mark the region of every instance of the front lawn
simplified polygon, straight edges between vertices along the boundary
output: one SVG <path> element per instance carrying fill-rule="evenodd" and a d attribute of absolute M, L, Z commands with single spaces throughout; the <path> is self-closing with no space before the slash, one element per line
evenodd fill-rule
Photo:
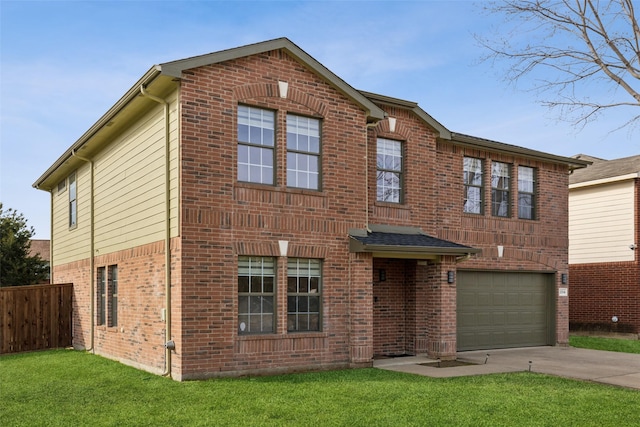
<path fill-rule="evenodd" d="M 606 338 L 583 336 L 570 336 L 570 344 L 572 347 L 619 352 L 632 353 L 640 354 L 640 340 Z"/>
<path fill-rule="evenodd" d="M 444 379 L 437 379 L 374 369 L 364 369 L 251 378 L 213 380 L 181 383 L 146 373 L 94 355 L 70 350 L 56 350 L 0 357 L 0 418 L 2 426 L 68 426 L 72 425 L 111 426 L 423 426 L 605 426 L 640 425 L 640 392 L 603 385 L 577 381 L 524 372 L 520 373 Z"/>

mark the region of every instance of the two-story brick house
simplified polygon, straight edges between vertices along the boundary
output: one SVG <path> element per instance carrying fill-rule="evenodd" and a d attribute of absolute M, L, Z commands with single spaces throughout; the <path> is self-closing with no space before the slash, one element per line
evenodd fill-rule
<path fill-rule="evenodd" d="M 35 187 L 52 193 L 52 281 L 74 283 L 74 345 L 177 380 L 220 376 L 370 366 L 374 357 L 423 353 L 442 358 L 455 358 L 459 349 L 565 344 L 568 339 L 568 302 L 561 291 L 567 271 L 567 187 L 569 170 L 586 166 L 586 162 L 450 132 L 414 103 L 356 90 L 291 42 L 283 38 L 154 66 L 35 182 Z"/>

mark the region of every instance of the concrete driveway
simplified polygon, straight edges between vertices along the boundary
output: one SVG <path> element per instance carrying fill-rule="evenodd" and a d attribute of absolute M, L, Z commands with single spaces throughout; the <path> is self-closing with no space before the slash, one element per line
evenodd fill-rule
<path fill-rule="evenodd" d="M 378 368 L 439 378 L 525 371 L 529 371 L 607 384 L 640 390 L 640 354 L 633 354 L 582 349 L 570 347 L 547 347 L 537 347 L 460 352 L 458 354 L 458 362 L 470 363 L 469 365 L 450 367 L 435 367 L 432 360 L 424 356 L 414 356 L 375 360 L 374 367 Z M 441 366 L 446 364 L 442 361 Z"/>

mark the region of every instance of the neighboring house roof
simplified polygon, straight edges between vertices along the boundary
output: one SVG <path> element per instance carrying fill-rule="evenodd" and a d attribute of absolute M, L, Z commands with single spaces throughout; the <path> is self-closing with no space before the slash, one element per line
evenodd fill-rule
<path fill-rule="evenodd" d="M 155 105 L 155 101 L 141 95 L 142 88 L 152 95 L 159 97 L 166 96 L 178 87 L 177 79 L 181 78 L 184 70 L 223 62 L 265 52 L 282 49 L 307 66 L 312 71 L 342 92 L 366 111 L 369 123 L 384 119 L 386 115 L 373 101 L 399 106 L 413 110 L 426 123 L 437 131 L 442 139 L 450 140 L 454 143 L 502 152 L 506 150 L 518 155 L 531 157 L 548 162 L 566 164 L 571 169 L 584 167 L 590 163 L 579 159 L 562 157 L 484 139 L 458 134 L 453 134 L 419 107 L 417 103 L 356 90 L 288 39 L 279 38 L 267 41 L 152 66 L 93 126 L 92 126 L 74 143 L 34 182 L 33 187 L 49 191 L 81 164 L 110 141 L 113 136 L 124 130 L 136 118 Z"/>
<path fill-rule="evenodd" d="M 36 255 L 40 255 L 41 259 L 46 261 L 50 261 L 50 240 L 31 239 L 30 254 L 28 255 L 32 256 Z"/>
<path fill-rule="evenodd" d="M 570 185 L 577 185 L 587 183 L 595 184 L 599 182 L 624 180 L 634 178 L 640 178 L 640 155 L 633 156 L 611 160 L 608 160 L 590 156 L 584 154 L 580 154 L 573 157 L 577 159 L 592 162 L 590 166 L 584 169 L 574 171 L 569 179 Z"/>
<path fill-rule="evenodd" d="M 400 256 L 407 255 L 417 256 L 454 255 L 466 255 L 480 253 L 481 250 L 449 241 L 440 239 L 427 235 L 419 228 L 399 226 L 369 225 L 368 229 L 364 230 L 357 229 L 349 231 L 350 239 L 350 251 L 355 252 L 362 252 L 383 253 L 391 258 L 395 254 Z"/>

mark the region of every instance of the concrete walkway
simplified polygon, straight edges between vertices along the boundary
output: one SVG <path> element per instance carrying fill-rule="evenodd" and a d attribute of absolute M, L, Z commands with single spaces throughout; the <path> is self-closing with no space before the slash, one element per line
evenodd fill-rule
<path fill-rule="evenodd" d="M 640 354 L 633 354 L 582 349 L 570 347 L 552 347 L 536 347 L 462 352 L 458 352 L 458 361 L 472 363 L 466 366 L 446 367 L 425 366 L 421 364 L 435 362 L 425 356 L 414 356 L 375 360 L 374 367 L 389 370 L 440 378 L 524 371 L 528 371 L 607 384 L 640 390 Z"/>

